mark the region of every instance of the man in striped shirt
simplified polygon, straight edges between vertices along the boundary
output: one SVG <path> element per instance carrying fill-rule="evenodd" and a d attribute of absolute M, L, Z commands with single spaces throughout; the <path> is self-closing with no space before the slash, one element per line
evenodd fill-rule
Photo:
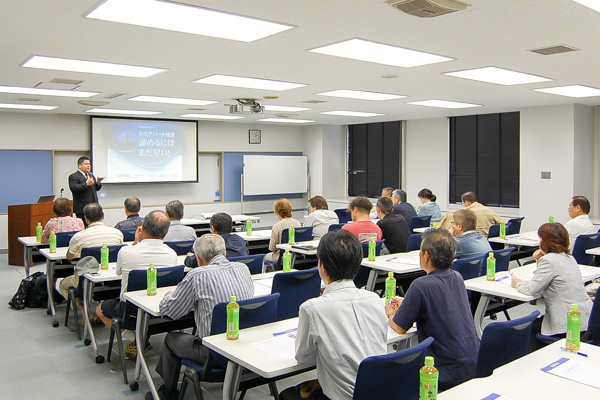
<path fill-rule="evenodd" d="M 166 335 L 161 356 L 157 364 L 156 370 L 163 379 L 164 385 L 159 386 L 158 391 L 161 399 L 176 399 L 178 395 L 176 388 L 181 368 L 181 359 L 185 358 L 204 363 L 208 356 L 208 349 L 202 345 L 202 337 L 209 335 L 213 309 L 217 303 L 228 302 L 232 295 L 236 295 L 238 300 L 244 300 L 254 296 L 254 285 L 248 267 L 244 264 L 230 261 L 225 258 L 226 254 L 225 240 L 220 236 L 215 234 L 206 234 L 196 240 L 194 244 L 194 251 L 198 260 L 199 267 L 188 273 L 182 282 L 178 284 L 174 292 L 167 292 L 159 304 L 162 315 L 175 319 L 183 317 L 193 310 L 197 331 L 196 336 L 180 332 L 171 332 Z M 145 399 L 152 399 L 152 393 L 148 392 Z"/>

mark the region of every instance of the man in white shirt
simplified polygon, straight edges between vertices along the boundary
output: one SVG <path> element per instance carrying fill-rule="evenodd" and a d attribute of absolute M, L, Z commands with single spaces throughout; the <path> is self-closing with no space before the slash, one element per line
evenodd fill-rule
<path fill-rule="evenodd" d="M 178 200 L 172 200 L 165 207 L 166 213 L 170 221 L 169 229 L 167 234 L 163 239 L 168 242 L 179 241 L 185 241 L 196 240 L 197 236 L 195 230 L 191 227 L 183 225 L 181 221 L 184 215 L 184 206 L 182 202 Z"/>
<path fill-rule="evenodd" d="M 123 243 L 123 235 L 119 230 L 104 225 L 103 221 L 104 215 L 102 207 L 97 203 L 90 203 L 84 207 L 84 217 L 87 224 L 87 228 L 77 233 L 71 238 L 66 256 L 67 260 L 71 260 L 79 257 L 82 248 L 92 247 L 96 247 L 104 245 L 118 245 Z"/>
<path fill-rule="evenodd" d="M 317 251 L 319 274 L 327 286 L 322 296 L 308 300 L 300 306 L 298 327 L 295 345 L 296 349 L 296 360 L 301 363 L 316 363 L 318 380 L 324 396 L 330 399 L 352 399 L 358 368 L 362 360 L 371 356 L 385 354 L 387 332 L 386 317 L 383 303 L 375 293 L 357 289 L 353 282 L 353 278 L 359 270 L 362 258 L 362 248 L 357 238 L 351 233 L 343 230 L 326 233 L 321 240 Z M 299 399 L 300 395 L 297 387 L 291 387 L 282 392 L 280 399 Z"/>
<path fill-rule="evenodd" d="M 596 233 L 597 229 L 593 225 L 590 220 L 588 215 L 590 211 L 590 204 L 587 198 L 583 196 L 574 196 L 569 205 L 568 211 L 569 215 L 572 219 L 565 224 L 565 227 L 569 234 L 569 248 L 572 252 L 576 240 L 579 235 Z"/>

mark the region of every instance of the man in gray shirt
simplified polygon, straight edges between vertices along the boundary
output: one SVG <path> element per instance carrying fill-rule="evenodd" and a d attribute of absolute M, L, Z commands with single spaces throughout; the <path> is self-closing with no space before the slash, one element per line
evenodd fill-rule
<path fill-rule="evenodd" d="M 184 215 L 184 206 L 182 202 L 178 200 L 168 202 L 165 208 L 166 213 L 170 220 L 170 225 L 169 230 L 163 241 L 167 242 L 180 241 L 196 240 L 197 236 L 195 230 L 191 227 L 182 225 L 181 220 Z"/>

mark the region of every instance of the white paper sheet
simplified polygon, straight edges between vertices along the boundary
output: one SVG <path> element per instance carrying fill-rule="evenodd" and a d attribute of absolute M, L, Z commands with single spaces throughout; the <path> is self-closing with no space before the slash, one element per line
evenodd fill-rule
<path fill-rule="evenodd" d="M 266 352 L 279 358 L 286 359 L 295 359 L 295 331 L 294 333 L 278 335 L 271 339 L 265 340 L 260 342 L 252 343 L 252 347 L 253 346 L 261 350 Z"/>
<path fill-rule="evenodd" d="M 388 259 L 385 261 L 402 264 L 416 265 L 420 265 L 420 260 L 417 258 L 408 258 L 395 257 Z"/>
<path fill-rule="evenodd" d="M 511 399 L 507 397 L 499 394 L 493 393 L 481 399 L 482 400 L 509 400 Z"/>
<path fill-rule="evenodd" d="M 264 278 L 254 279 L 253 281 L 256 283 L 260 284 L 269 288 L 272 288 L 273 282 L 273 277 L 269 277 L 271 278 Z"/>
<path fill-rule="evenodd" d="M 600 389 L 600 367 L 586 363 L 573 360 L 574 359 L 562 358 L 555 362 L 541 369 L 545 372 L 587 385 Z"/>

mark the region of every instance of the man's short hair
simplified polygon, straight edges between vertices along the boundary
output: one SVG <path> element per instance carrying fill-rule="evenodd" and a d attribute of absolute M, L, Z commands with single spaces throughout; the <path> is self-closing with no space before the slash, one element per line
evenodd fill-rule
<path fill-rule="evenodd" d="M 353 279 L 359 270 L 363 256 L 363 252 L 362 247 L 356 236 L 350 232 L 345 230 L 330 231 L 322 237 L 319 243 L 317 251 L 317 256 L 325 269 L 329 277 L 334 281 L 345 279 Z"/>
<path fill-rule="evenodd" d="M 386 187 L 382 189 L 382 197 L 391 197 L 394 189 L 391 187 Z"/>
<path fill-rule="evenodd" d="M 291 203 L 288 199 L 284 198 L 282 198 L 274 203 L 274 213 L 283 218 L 291 218 L 292 216 L 292 212 L 293 208 Z"/>
<path fill-rule="evenodd" d="M 386 215 L 393 211 L 393 203 L 390 197 L 381 197 L 377 202 L 377 206 L 380 210 L 382 214 Z"/>
<path fill-rule="evenodd" d="M 467 202 L 474 203 L 478 201 L 475 192 L 469 191 L 470 192 L 466 192 L 461 195 L 461 201 L 463 202 Z"/>
<path fill-rule="evenodd" d="M 461 225 L 464 232 L 476 230 L 477 218 L 476 214 L 472 211 L 468 209 L 461 209 L 454 212 L 453 220 L 455 225 L 457 224 Z"/>
<path fill-rule="evenodd" d="M 395 198 L 399 199 L 399 202 L 406 202 L 407 200 L 407 196 L 405 191 L 401 189 L 395 189 L 392 193 L 392 197 Z"/>
<path fill-rule="evenodd" d="M 134 197 L 128 197 L 124 202 L 124 206 L 127 211 L 133 213 L 139 213 L 141 206 L 141 202 L 138 198 Z"/>
<path fill-rule="evenodd" d="M 230 215 L 226 213 L 217 213 L 212 216 L 210 220 L 210 224 L 218 234 L 231 233 L 233 228 L 233 223 L 232 219 Z"/>
<path fill-rule="evenodd" d="M 584 214 L 589 214 L 591 208 L 589 200 L 586 197 L 582 196 L 574 196 L 572 199 L 572 203 L 573 207 L 580 206 L 581 210 Z"/>
<path fill-rule="evenodd" d="M 103 217 L 104 216 L 102 207 L 97 203 L 89 203 L 84 207 L 83 212 L 85 217 L 88 221 L 90 223 L 101 221 Z"/>
<path fill-rule="evenodd" d="M 165 207 L 166 212 L 169 218 L 173 219 L 178 220 L 182 219 L 184 214 L 184 206 L 182 202 L 178 200 L 173 200 L 168 203 Z"/>
<path fill-rule="evenodd" d="M 323 197 L 318 195 L 309 199 L 308 202 L 310 206 L 318 210 L 328 210 L 328 205 L 326 199 Z"/>
<path fill-rule="evenodd" d="M 368 198 L 360 196 L 353 199 L 349 205 L 349 210 L 351 211 L 355 208 L 357 208 L 361 211 L 369 214 L 373 206 L 371 202 Z"/>
<path fill-rule="evenodd" d="M 72 207 L 71 202 L 69 199 L 61 197 L 62 198 L 57 198 L 54 202 L 53 209 L 54 213 L 59 217 L 61 217 L 68 216 L 72 214 Z"/>
<path fill-rule="evenodd" d="M 162 240 L 166 235 L 168 231 L 170 226 L 170 222 L 168 217 L 163 211 L 157 210 L 153 210 L 148 214 L 144 217 L 143 221 L 142 226 L 147 235 L 153 238 L 160 239 Z"/>
<path fill-rule="evenodd" d="M 426 252 L 429 253 L 431 265 L 437 269 L 447 269 L 451 268 L 455 255 L 457 246 L 456 241 L 447 229 L 428 229 L 422 234 L 421 251 L 422 253 Z"/>
<path fill-rule="evenodd" d="M 220 235 L 212 234 L 204 234 L 194 242 L 193 248 L 195 253 L 202 261 L 207 262 L 217 255 L 226 255 L 226 247 L 224 239 Z"/>
<path fill-rule="evenodd" d="M 83 164 L 84 161 L 89 161 L 90 159 L 90 158 L 86 156 L 82 156 L 78 158 L 77 163 L 78 166 L 82 164 Z"/>

